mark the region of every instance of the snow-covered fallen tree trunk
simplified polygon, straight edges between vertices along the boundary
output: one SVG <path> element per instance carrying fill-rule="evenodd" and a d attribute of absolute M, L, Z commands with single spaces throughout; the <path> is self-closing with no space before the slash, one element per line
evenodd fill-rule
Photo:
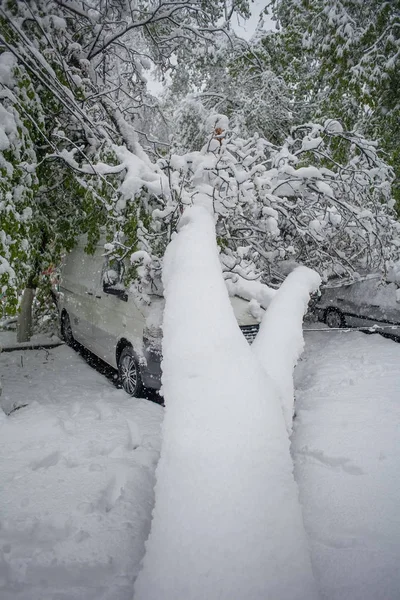
<path fill-rule="evenodd" d="M 135 600 L 301 600 L 314 600 L 316 595 L 296 485 L 293 478 L 288 438 L 279 399 L 274 386 L 256 359 L 237 325 L 222 276 L 212 216 L 203 208 L 195 207 L 186 210 L 181 220 L 179 232 L 167 249 L 163 274 L 166 302 L 164 318 L 163 363 L 163 387 L 166 403 L 161 456 L 157 470 L 156 497 L 152 526 L 141 571 L 135 585 Z"/>
<path fill-rule="evenodd" d="M 294 368 L 304 348 L 304 342 L 302 326 L 303 318 L 306 312 L 311 293 L 317 290 L 322 282 L 318 273 L 306 267 L 300 266 L 290 273 L 273 298 L 261 322 L 260 329 L 252 346 L 253 351 L 268 375 L 274 382 L 281 397 L 282 407 L 288 432 L 291 433 L 294 408 L 294 397 L 293 374 Z"/>

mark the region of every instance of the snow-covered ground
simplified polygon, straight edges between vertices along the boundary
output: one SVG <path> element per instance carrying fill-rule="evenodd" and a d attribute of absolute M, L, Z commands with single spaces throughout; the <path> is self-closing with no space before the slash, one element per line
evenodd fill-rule
<path fill-rule="evenodd" d="M 132 600 L 133 584 L 144 549 L 153 502 L 154 471 L 159 451 L 162 408 L 151 402 L 131 399 L 92 369 L 73 351 L 65 346 L 49 350 L 31 350 L 0 354 L 0 371 L 3 382 L 3 405 L 30 403 L 7 417 L 0 417 L 0 600 Z M 368 336 L 355 332 L 305 332 L 306 350 L 295 374 L 297 415 L 291 443 L 315 575 L 320 588 L 322 600 L 399 600 L 400 586 L 400 345 L 379 336 Z"/>
<path fill-rule="evenodd" d="M 323 600 L 399 600 L 400 593 L 400 344 L 376 335 L 367 335 L 356 332 L 305 332 L 306 349 L 295 373 L 297 416 L 291 443 L 295 461 L 295 475 L 299 484 L 305 525 L 310 538 L 313 566 Z"/>
<path fill-rule="evenodd" d="M 13 348 L 21 349 L 25 348 L 26 349 L 41 347 L 53 347 L 63 343 L 57 335 L 51 335 L 53 336 L 36 334 L 31 337 L 30 341 L 26 342 L 16 342 L 16 333 L 15 329 L 9 330 L 0 330 L 0 353 L 3 347 L 7 349 L 15 349 Z"/>
<path fill-rule="evenodd" d="M 89 367 L 79 355 L 65 345 L 54 349 L 21 351 L 0 354 L 0 370 L 3 382 L 2 404 L 9 409 L 12 405 L 30 404 L 6 417 L 0 412 L 0 600 L 131 600 L 133 584 L 144 550 L 144 542 L 148 534 L 153 500 L 154 472 L 159 453 L 160 427 L 163 411 L 161 407 L 145 400 L 132 400 L 121 390 L 117 390 L 106 378 Z"/>

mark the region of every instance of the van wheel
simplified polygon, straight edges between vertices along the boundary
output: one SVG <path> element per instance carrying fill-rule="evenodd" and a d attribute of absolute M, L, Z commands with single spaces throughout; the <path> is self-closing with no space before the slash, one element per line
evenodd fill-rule
<path fill-rule="evenodd" d="M 326 311 L 325 316 L 325 323 L 331 328 L 342 328 L 346 326 L 345 318 L 343 314 L 339 309 L 331 308 Z"/>
<path fill-rule="evenodd" d="M 144 391 L 139 365 L 131 347 L 128 346 L 123 349 L 118 361 L 118 370 L 119 380 L 124 390 L 130 395 L 134 397 L 141 397 Z"/>
<path fill-rule="evenodd" d="M 62 316 L 61 323 L 61 333 L 64 340 L 68 346 L 73 347 L 75 346 L 75 340 L 72 331 L 70 320 L 68 313 L 64 312 Z"/>

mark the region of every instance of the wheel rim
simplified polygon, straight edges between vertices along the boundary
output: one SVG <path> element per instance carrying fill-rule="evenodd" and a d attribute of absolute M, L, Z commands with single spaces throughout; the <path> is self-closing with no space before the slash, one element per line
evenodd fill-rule
<path fill-rule="evenodd" d="M 342 318 L 339 312 L 335 311 L 329 311 L 326 317 L 326 324 L 331 328 L 340 328 L 342 325 Z"/>
<path fill-rule="evenodd" d="M 137 367 L 134 360 L 132 356 L 125 356 L 121 363 L 121 381 L 124 389 L 128 394 L 133 395 L 136 390 L 138 380 L 138 376 Z"/>

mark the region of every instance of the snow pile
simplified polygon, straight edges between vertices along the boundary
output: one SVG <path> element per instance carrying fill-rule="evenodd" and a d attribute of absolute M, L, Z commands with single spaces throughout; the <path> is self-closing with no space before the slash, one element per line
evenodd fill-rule
<path fill-rule="evenodd" d="M 355 332 L 331 332 L 306 332 L 305 354 L 295 371 L 296 397 L 296 418 L 292 441 L 296 480 L 299 486 L 306 528 L 309 535 L 313 569 L 321 591 L 321 597 L 327 600 L 397 600 L 400 596 L 400 519 L 399 515 L 400 497 L 399 429 L 400 423 L 399 399 L 400 381 L 400 345 L 377 335 L 373 336 Z"/>
<path fill-rule="evenodd" d="M 52 350 L 20 351 L 0 354 L 0 371 L 3 381 L 3 393 L 0 399 L 5 407 L 24 406 L 7 417 L 0 409 L 0 600 L 129 600 L 132 596 L 132 588 L 144 550 L 144 543 L 149 531 L 153 498 L 154 472 L 159 453 L 160 425 L 163 414 L 161 407 L 144 400 L 133 400 L 92 369 L 70 348 L 64 346 Z"/>
<path fill-rule="evenodd" d="M 313 600 L 316 595 L 296 487 L 293 477 L 288 438 L 280 404 L 272 384 L 258 363 L 237 325 L 222 276 L 212 217 L 202 207 L 193 207 L 184 212 L 179 232 L 167 249 L 163 273 L 166 301 L 163 330 L 163 387 L 166 403 L 161 456 L 157 469 L 156 500 L 152 525 L 142 569 L 135 584 L 135 600 L 244 600 L 296 600 Z"/>
<path fill-rule="evenodd" d="M 291 432 L 294 406 L 293 370 L 303 350 L 304 344 L 302 325 L 302 319 L 307 310 L 308 301 L 311 293 L 317 290 L 321 283 L 321 278 L 316 272 L 306 267 L 297 267 L 285 280 L 274 297 L 261 322 L 260 329 L 252 346 L 253 351 L 269 376 L 273 380 L 280 394 L 287 430 Z"/>

